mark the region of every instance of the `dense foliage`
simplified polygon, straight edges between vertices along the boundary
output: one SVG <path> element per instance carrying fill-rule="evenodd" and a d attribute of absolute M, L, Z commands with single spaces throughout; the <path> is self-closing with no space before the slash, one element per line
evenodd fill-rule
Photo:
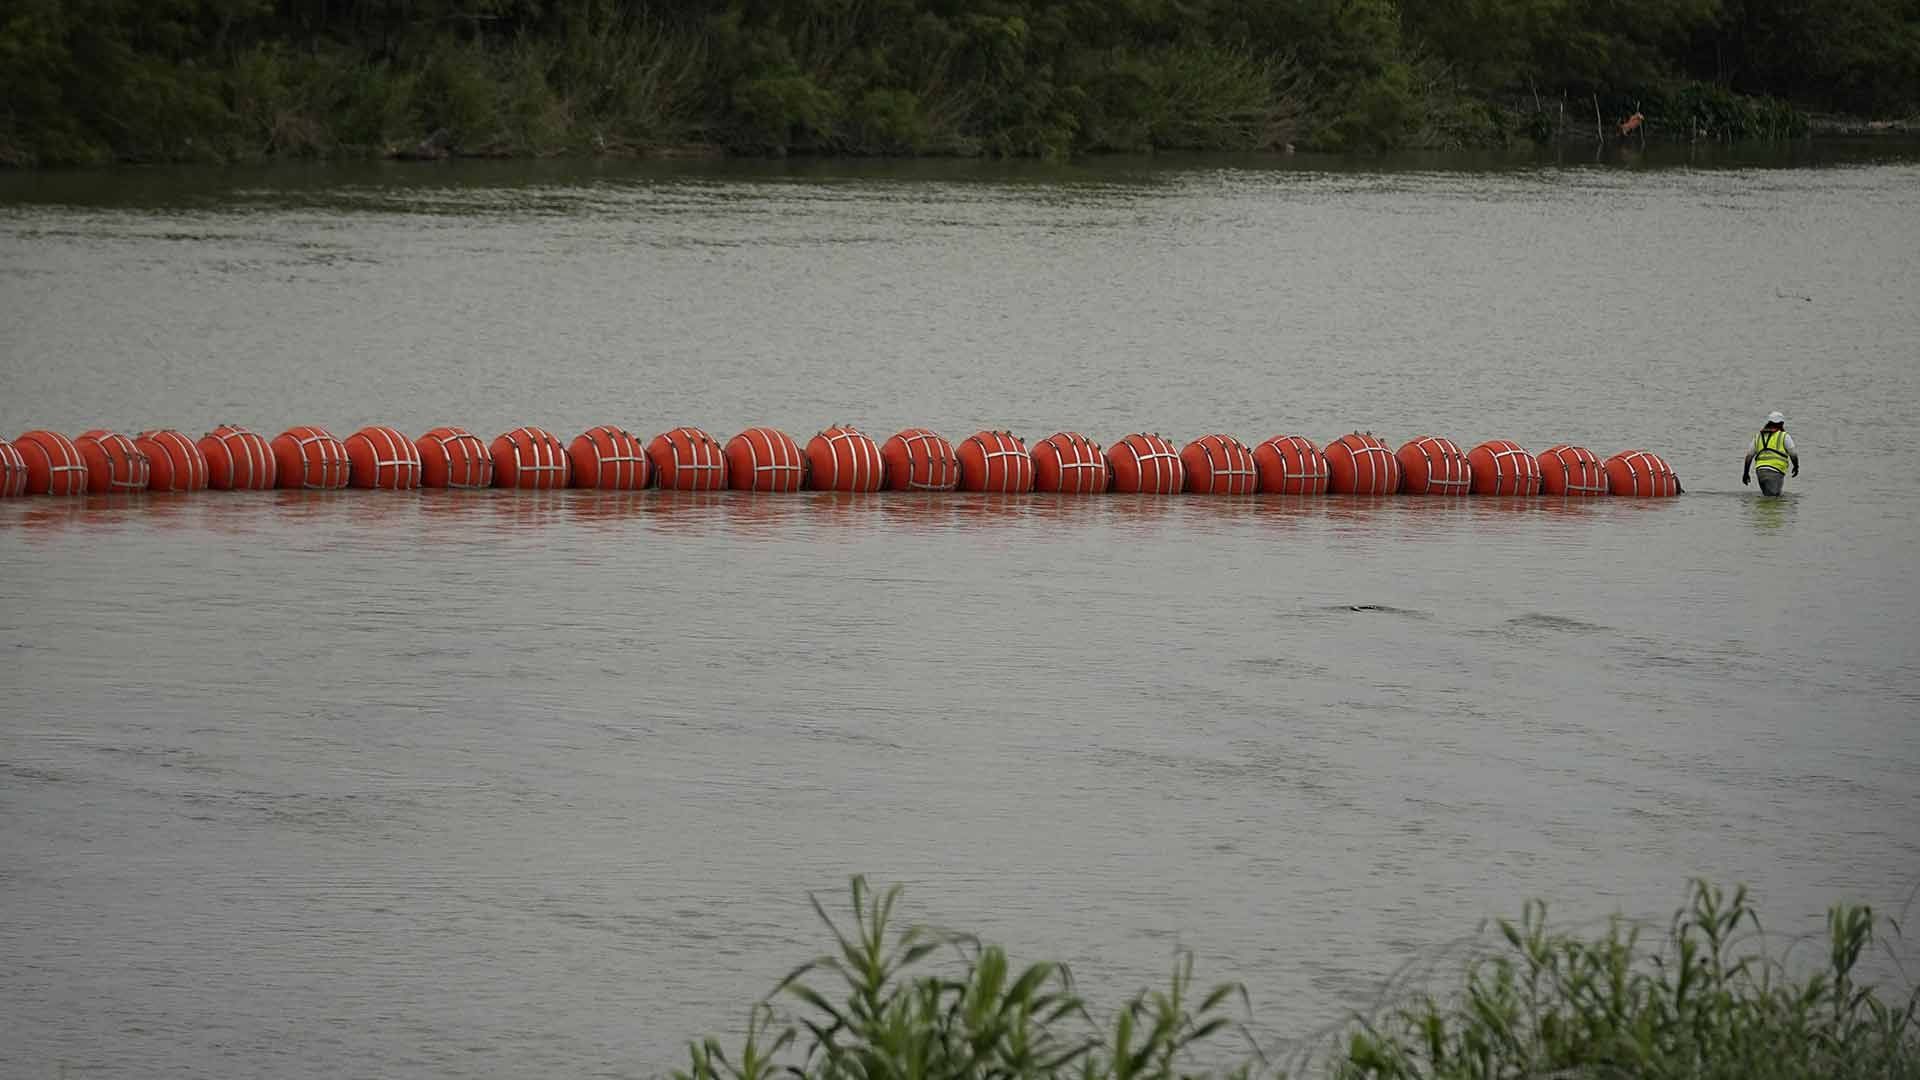
<path fill-rule="evenodd" d="M 1002 950 L 962 935 L 890 926 L 898 889 L 875 895 L 856 877 L 850 926 L 838 924 L 814 903 L 834 938 L 834 951 L 798 969 L 750 1013 L 745 1039 L 731 1053 L 715 1038 L 695 1042 L 679 1080 L 1017 1080 L 1183 1080 L 1204 1077 L 1239 1080 L 1325 1075 L 1340 1080 L 1515 1080 L 1530 1077 L 1629 1077 L 1645 1080 L 1909 1080 L 1920 1078 L 1920 991 L 1891 1002 L 1856 980 L 1856 964 L 1883 924 L 1867 907 L 1837 906 L 1830 913 L 1824 963 L 1803 978 L 1765 949 L 1748 895 L 1697 883 L 1659 948 L 1648 948 L 1638 930 L 1617 920 L 1596 936 L 1550 930 L 1543 905 L 1530 904 L 1519 923 L 1500 922 L 1498 947 L 1470 960 L 1459 991 L 1419 997 L 1382 1015 L 1355 1020 L 1330 1041 L 1311 1042 L 1283 1065 L 1238 1038 L 1246 1029 L 1233 1020 L 1246 995 L 1231 983 L 1196 996 L 1190 955 L 1178 958 L 1168 989 L 1134 995 L 1105 1024 L 1094 1021 L 1064 967 L 1046 962 L 1015 970 Z"/>
<path fill-rule="evenodd" d="M 1343 1080 L 1478 1080 L 1495 1077 L 1618 1076 L 1647 1080 L 1911 1080 L 1920 1076 L 1920 989 L 1888 1002 L 1854 976 L 1862 953 L 1876 942 L 1876 919 L 1868 907 L 1839 906 L 1830 910 L 1822 965 L 1800 980 L 1760 947 L 1760 922 L 1744 888 L 1731 894 L 1697 882 L 1659 949 L 1647 949 L 1640 929 L 1614 919 L 1603 933 L 1587 937 L 1549 929 L 1544 904 L 1530 903 L 1520 921 L 1498 924 L 1503 950 L 1480 958 L 1467 971 L 1463 992 L 1438 1000 L 1430 996 L 1357 1026 L 1334 1073 Z"/>
<path fill-rule="evenodd" d="M 1687 138 L 1782 134 L 1794 114 L 1753 94 L 1851 114 L 1902 116 L 1920 106 L 1920 0 L 901 0 L 377 0 L 11 0 L 0 8 L 0 160 L 20 164 L 131 160 L 224 160 L 276 155 L 607 152 L 699 144 L 746 152 L 1041 154 L 1161 148 L 1263 148 L 1294 141 L 1324 147 L 1481 143 L 1551 135 L 1601 110 L 1609 122 L 1638 109 L 1658 132 Z"/>

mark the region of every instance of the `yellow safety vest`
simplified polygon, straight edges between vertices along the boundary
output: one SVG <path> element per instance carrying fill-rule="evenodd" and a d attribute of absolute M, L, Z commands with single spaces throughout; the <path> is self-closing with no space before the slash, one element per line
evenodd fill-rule
<path fill-rule="evenodd" d="M 1755 438 L 1753 467 L 1757 468 L 1766 468 L 1781 472 L 1788 471 L 1789 461 L 1785 445 L 1785 431 L 1762 432 Z"/>

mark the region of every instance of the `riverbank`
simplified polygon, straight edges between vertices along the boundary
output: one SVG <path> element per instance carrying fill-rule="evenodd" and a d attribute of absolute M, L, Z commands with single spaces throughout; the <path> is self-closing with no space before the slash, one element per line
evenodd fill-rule
<path fill-rule="evenodd" d="M 1410 152 L 1550 152 L 1558 148 L 1672 148 L 1713 145 L 1839 144 L 1920 139 L 1920 120 L 1791 114 L 1776 128 L 1728 127 L 1645 118 L 1631 130 L 1620 130 L 1625 119 L 1539 115 L 1508 109 L 1504 122 L 1487 122 L 1473 132 L 1446 131 L 1388 145 L 1326 145 L 1303 135 L 1253 145 L 1175 146 L 1107 146 L 1020 153 L 989 153 L 978 139 L 923 148 L 744 148 L 715 141 L 613 137 L 599 131 L 528 142 L 494 139 L 475 143 L 458 139 L 446 127 L 372 146 L 327 139 L 299 147 L 239 146 L 206 137 L 186 136 L 177 153 L 156 156 L 101 153 L 44 158 L 17 145 L 0 145 L 0 171 L 159 165 L 246 165 L 373 162 L 627 160 L 669 162 L 765 161 L 791 158 L 824 161 L 1031 159 L 1055 160 L 1153 155 L 1178 157 L 1189 154 L 1306 156 L 1357 155 L 1372 161 Z M 1497 114 L 1502 106 L 1486 103 L 1489 115 Z"/>
<path fill-rule="evenodd" d="M 1808 117 L 1809 135 L 1819 138 L 1904 138 L 1920 137 L 1920 116 L 1898 119 L 1874 119 L 1814 114 Z"/>
<path fill-rule="evenodd" d="M 1255 151 L 1489 147 L 1612 135 L 1680 141 L 1797 138 L 1811 131 L 1810 110 L 1844 117 L 1849 130 L 1911 123 L 1920 108 L 1920 13 L 1846 0 L 1817 19 L 1801 11 L 1739 19 L 1715 0 L 1653 18 L 1637 4 L 1573 5 L 1543 20 L 1499 4 L 1402 7 L 1379 0 L 1328 5 L 1320 0 L 1212 0 L 1182 8 L 1059 7 L 1041 0 L 1006 0 L 988 12 L 958 13 L 918 0 L 855 6 L 662 4 L 643 12 L 602 0 L 300 4 L 287 0 L 239 8 L 206 0 L 154 5 L 122 0 L 35 5 L 0 27 L 0 163 L 20 167 L 129 163 L 381 158 L 736 155 L 1043 157 L 1184 150 Z"/>

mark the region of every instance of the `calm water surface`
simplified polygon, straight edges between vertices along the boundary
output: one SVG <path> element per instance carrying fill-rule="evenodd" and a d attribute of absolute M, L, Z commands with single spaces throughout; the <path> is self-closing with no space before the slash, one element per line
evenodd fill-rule
<path fill-rule="evenodd" d="M 749 1002 L 822 943 L 805 898 L 858 872 L 909 884 L 907 913 L 1068 961 L 1089 988 L 1158 981 L 1178 944 L 1197 949 L 1202 976 L 1246 981 L 1263 1038 L 1301 1034 L 1366 1004 L 1397 965 L 1539 895 L 1569 919 L 1667 913 L 1692 874 L 1753 884 L 1777 932 L 1806 932 L 1836 898 L 1901 907 L 1920 877 L 1920 497 L 1910 480 L 1920 376 L 1920 165 L 1898 156 L 1796 167 L 1384 164 L 1370 171 L 1222 160 L 1061 168 L 569 165 L 0 176 L 0 430 L 291 425 L 585 429 L 863 428 L 1197 434 L 1493 438 L 1665 452 L 1690 493 L 1663 503 L 1514 501 L 286 493 L 0 503 L 0 1076 L 648 1076 L 674 1063 L 686 1036 L 739 1026 Z M 1784 500 L 1762 503 L 1737 483 L 1744 446 L 1768 409 L 1787 410 L 1807 466 Z"/>

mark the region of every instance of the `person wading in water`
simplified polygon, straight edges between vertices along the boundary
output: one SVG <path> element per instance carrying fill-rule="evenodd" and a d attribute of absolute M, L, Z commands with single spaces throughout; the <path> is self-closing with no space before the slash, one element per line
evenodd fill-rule
<path fill-rule="evenodd" d="M 1762 495 L 1775 498 L 1781 494 L 1790 464 L 1792 476 L 1798 477 L 1799 461 L 1792 438 L 1785 432 L 1785 418 L 1781 412 L 1770 413 L 1763 428 L 1755 438 L 1752 448 L 1744 460 L 1742 481 L 1743 485 L 1750 484 L 1753 474 L 1757 474 Z"/>

